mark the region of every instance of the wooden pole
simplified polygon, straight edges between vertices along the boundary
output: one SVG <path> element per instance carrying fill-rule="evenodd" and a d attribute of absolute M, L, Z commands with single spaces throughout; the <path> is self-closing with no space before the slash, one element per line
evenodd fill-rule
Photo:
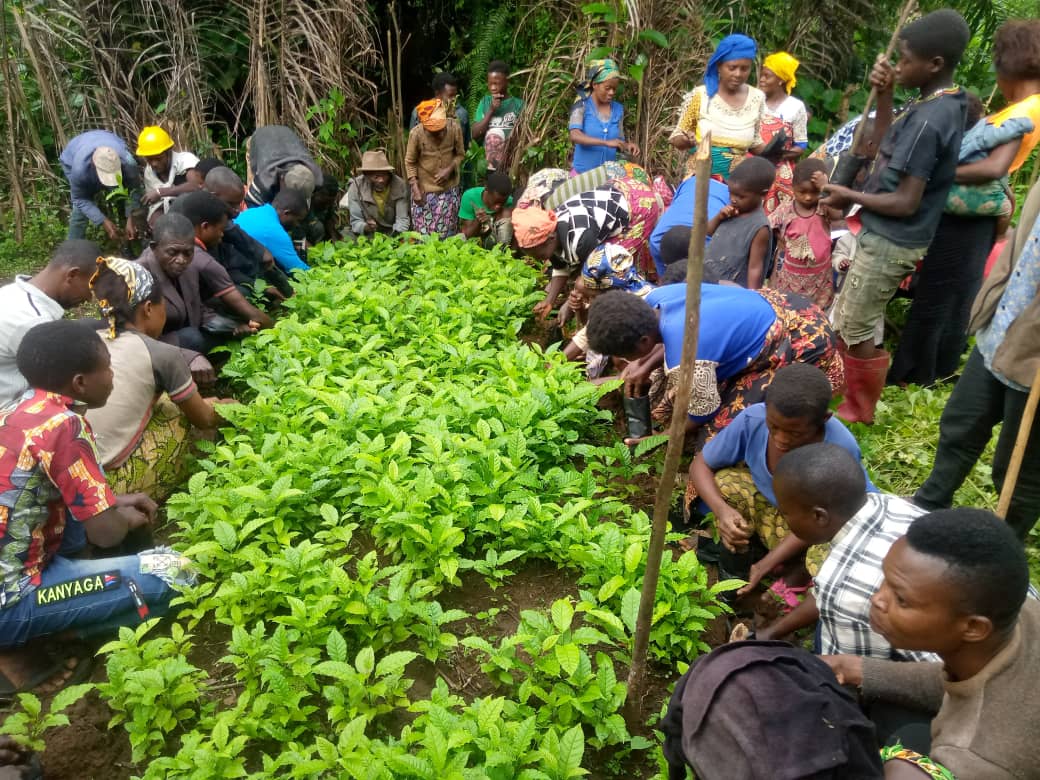
<path fill-rule="evenodd" d="M 699 330 L 699 313 L 704 260 L 711 159 L 711 138 L 708 132 L 702 139 L 694 156 L 696 178 L 693 223 L 688 253 L 686 282 L 685 327 L 680 367 L 664 464 L 657 488 L 647 562 L 635 631 L 632 659 L 627 685 L 626 716 L 630 727 L 642 721 L 642 704 L 649 635 L 676 475 L 683 449 Z"/>
<path fill-rule="evenodd" d="M 1040 396 L 1040 366 L 1038 366 L 1033 381 L 1018 428 L 1015 445 L 1011 457 L 1000 495 L 996 514 L 1005 520 L 1007 513 L 1015 489 L 1027 446 L 1029 441 Z"/>
<path fill-rule="evenodd" d="M 906 23 L 916 4 L 916 0 L 907 0 L 902 9 L 899 20 L 889 42 L 884 54 L 885 60 L 890 60 L 897 46 L 899 33 Z M 863 109 L 860 121 L 856 127 L 850 149 L 854 153 L 859 153 L 857 150 L 873 105 L 877 98 L 877 89 L 872 87 Z M 872 157 L 875 150 L 872 149 L 870 156 Z"/>

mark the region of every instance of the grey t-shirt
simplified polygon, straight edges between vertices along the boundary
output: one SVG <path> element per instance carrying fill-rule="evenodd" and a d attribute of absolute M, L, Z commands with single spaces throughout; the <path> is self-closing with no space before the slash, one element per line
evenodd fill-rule
<path fill-rule="evenodd" d="M 895 119 L 882 140 L 878 155 L 864 189 L 865 193 L 887 193 L 896 191 L 903 175 L 924 179 L 926 183 L 919 207 L 914 214 L 901 218 L 881 216 L 864 208 L 860 213 L 862 227 L 898 245 L 909 248 L 925 248 L 931 243 L 941 217 L 955 175 L 966 116 L 966 97 L 962 89 L 941 91 L 910 105 L 906 111 Z"/>
<path fill-rule="evenodd" d="M 769 227 L 768 218 L 760 207 L 754 211 L 722 221 L 712 236 L 706 250 L 704 274 L 706 282 L 731 281 L 743 287 L 747 287 L 748 279 L 748 263 L 752 242 L 760 229 Z"/>

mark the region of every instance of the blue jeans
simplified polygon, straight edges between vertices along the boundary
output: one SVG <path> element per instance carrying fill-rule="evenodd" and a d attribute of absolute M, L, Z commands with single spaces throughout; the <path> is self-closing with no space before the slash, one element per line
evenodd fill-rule
<path fill-rule="evenodd" d="M 164 616 L 176 591 L 156 575 L 140 573 L 138 555 L 104 559 L 77 560 L 56 556 L 42 572 L 41 584 L 14 604 L 0 611 L 0 649 L 16 647 L 38 637 L 72 630 L 82 637 L 113 631 L 121 626 L 132 626 L 142 621 L 127 583 L 130 578 L 135 582 L 151 617 Z"/>
<path fill-rule="evenodd" d="M 85 239 L 87 227 L 91 223 L 87 216 L 75 206 L 72 206 L 72 210 L 70 215 L 67 239 Z"/>

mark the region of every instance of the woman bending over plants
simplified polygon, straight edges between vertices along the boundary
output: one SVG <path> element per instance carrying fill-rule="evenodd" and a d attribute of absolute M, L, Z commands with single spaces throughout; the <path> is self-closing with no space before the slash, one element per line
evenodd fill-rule
<path fill-rule="evenodd" d="M 765 390 L 780 367 L 795 362 L 811 363 L 823 371 L 834 390 L 843 385 L 843 361 L 837 349 L 837 339 L 823 311 L 800 296 L 766 289 L 751 290 L 729 285 L 702 284 L 701 315 L 694 372 L 694 388 L 688 410 L 688 431 L 698 450 L 718 431 L 726 427 L 743 408 L 764 400 Z M 589 349 L 627 362 L 622 374 L 626 398 L 643 398 L 644 409 L 651 409 L 654 420 L 670 420 L 685 328 L 686 283 L 661 286 L 644 297 L 613 291 L 602 294 L 589 306 L 587 333 Z"/>
<path fill-rule="evenodd" d="M 183 478 L 191 441 L 190 427 L 213 431 L 221 422 L 213 404 L 218 400 L 201 396 L 179 348 L 159 341 L 167 317 L 162 291 L 146 268 L 133 261 L 114 257 L 98 259 L 98 269 L 91 280 L 91 288 L 109 322 L 109 329 L 101 331 L 111 356 L 115 387 L 105 406 L 89 410 L 86 416 L 96 438 L 99 457 L 116 492 L 144 492 L 161 501 L 166 499 Z"/>
<path fill-rule="evenodd" d="M 570 278 L 578 272 L 597 248 L 606 245 L 618 246 L 636 259 L 636 270 L 649 273 L 654 271 L 647 244 L 648 239 L 664 209 L 664 200 L 652 184 L 629 177 L 623 177 L 574 196 L 550 211 L 536 205 L 515 209 L 512 214 L 514 237 L 523 253 L 552 266 L 552 274 L 544 300 L 534 307 L 535 314 L 543 318 L 549 314 Z"/>

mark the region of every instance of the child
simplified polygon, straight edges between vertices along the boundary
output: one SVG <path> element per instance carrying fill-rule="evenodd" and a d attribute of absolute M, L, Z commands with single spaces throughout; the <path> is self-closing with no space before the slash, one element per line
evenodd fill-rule
<path fill-rule="evenodd" d="M 104 407 L 89 410 L 86 414 L 97 442 L 99 458 L 113 487 L 120 492 L 146 492 L 159 502 L 165 500 L 185 475 L 190 439 L 189 426 L 207 430 L 216 429 L 222 420 L 213 408 L 214 399 L 203 398 L 179 349 L 160 340 L 167 315 L 162 292 L 147 269 L 133 261 L 112 257 L 97 259 L 97 270 L 91 280 L 91 288 L 110 326 L 102 334 L 111 356 L 115 387 Z"/>
<path fill-rule="evenodd" d="M 713 438 L 695 458 L 690 467 L 687 495 L 688 504 L 699 497 L 713 513 L 725 550 L 720 552 L 720 568 L 727 569 L 727 576 L 746 578 L 752 555 L 749 544 L 754 536 L 768 549 L 777 548 L 789 535 L 788 527 L 778 507 L 773 475 L 777 467 L 790 452 L 816 442 L 829 442 L 838 446 L 860 463 L 860 452 L 857 442 L 841 422 L 832 416 L 828 408 L 833 392 L 831 384 L 820 369 L 807 363 L 794 363 L 778 370 L 766 391 L 765 402 L 747 407 Z M 783 579 L 777 580 L 769 590 L 789 607 L 797 606 L 797 596 L 807 590 L 808 578 L 800 566 Z M 778 555 L 768 556 L 754 572 L 752 586 L 775 565 L 792 557 L 800 558 L 807 545 L 796 548 L 788 541 Z M 814 574 L 826 553 L 818 548 L 809 557 L 809 567 Z M 861 478 L 871 491 L 876 490 L 860 465 Z"/>
<path fill-rule="evenodd" d="M 778 507 L 793 534 L 806 545 L 831 544 L 830 551 L 816 575 L 814 589 L 798 607 L 772 625 L 755 631 L 757 640 L 779 639 L 819 620 L 816 652 L 826 654 L 847 653 L 878 658 L 923 661 L 938 660 L 929 653 L 899 652 L 870 627 L 870 597 L 883 581 L 882 562 L 893 543 L 905 534 L 911 523 L 925 511 L 897 496 L 868 492 L 861 465 L 846 449 L 825 442 L 804 446 L 784 457 L 773 474 Z"/>
<path fill-rule="evenodd" d="M 497 171 L 488 175 L 486 187 L 476 187 L 469 189 L 462 195 L 459 213 L 460 231 L 466 239 L 477 237 L 487 249 L 497 244 L 507 246 L 511 244 L 513 236 L 511 218 L 513 202 L 511 195 L 513 186 L 507 173 Z"/>
<path fill-rule="evenodd" d="M 309 211 L 308 200 L 302 192 L 288 188 L 282 188 L 270 203 L 246 209 L 235 218 L 236 225 L 271 252 L 278 267 L 285 273 L 295 273 L 302 270 L 310 270 L 309 265 L 300 258 L 293 243 L 290 232 L 307 218 Z"/>
<path fill-rule="evenodd" d="M 773 183 L 776 171 L 770 162 L 762 158 L 753 157 L 744 161 L 734 169 L 728 181 L 730 203 L 710 220 L 706 232 L 712 238 L 706 249 L 705 264 L 705 281 L 727 280 L 750 289 L 757 289 L 762 286 L 766 273 L 766 263 L 769 253 L 771 234 L 768 220 L 762 207 L 763 199 Z"/>
<path fill-rule="evenodd" d="M 823 309 L 830 307 L 834 294 L 833 277 L 831 267 L 831 247 L 830 224 L 825 209 L 819 206 L 821 191 L 812 178 L 818 172 L 825 175 L 826 167 L 822 160 L 808 159 L 801 162 L 795 167 L 792 180 L 793 200 L 785 201 L 770 217 L 770 225 L 778 234 L 778 256 L 780 265 L 769 281 L 771 287 L 804 295 Z"/>
<path fill-rule="evenodd" d="M 165 550 L 97 560 L 66 558 L 90 543 L 106 549 L 120 545 L 131 531 L 151 525 L 158 507 L 144 494 L 116 495 L 106 481 L 83 410 L 104 406 L 114 385 L 108 350 L 91 325 L 83 321 L 60 320 L 38 325 L 27 333 L 18 350 L 18 367 L 35 391 L 0 420 L 0 500 L 5 518 L 0 537 L 0 648 L 14 648 L 40 636 L 61 635 L 60 646 L 68 641 L 67 631 L 81 636 L 140 623 L 141 615 L 158 616 L 165 612 L 176 590 L 191 580 L 185 573 L 186 560 Z M 0 670 L 7 679 L 8 694 L 47 674 L 32 669 L 34 658 L 0 657 Z"/>
<path fill-rule="evenodd" d="M 1040 763 L 1040 716 L 1031 705 L 1031 694 L 1040 684 L 1040 602 L 1028 598 L 1029 568 L 1026 553 L 1010 527 L 987 510 L 968 508 L 933 511 L 912 523 L 905 536 L 894 543 L 883 561 L 884 578 L 871 600 L 870 618 L 873 628 L 895 648 L 938 653 L 942 663 L 911 664 L 851 655 L 823 656 L 842 684 L 859 687 L 866 704 L 894 702 L 936 715 L 930 722 L 930 759 L 946 768 L 941 775 L 935 768 L 914 777 L 1033 778 Z M 885 747 L 882 756 L 921 765 L 925 758 L 911 751 Z M 879 743 L 889 743 L 889 735 L 879 730 Z M 921 725 L 929 727 L 926 715 Z"/>
<path fill-rule="evenodd" d="M 484 144 L 488 172 L 509 169 L 509 158 L 510 140 L 524 106 L 523 99 L 509 95 L 509 67 L 504 61 L 496 60 L 488 64 L 487 81 L 488 94 L 483 97 L 476 110 L 472 132 L 473 139 Z"/>
<path fill-rule="evenodd" d="M 953 73 L 972 34 L 961 15 L 949 8 L 928 14 L 904 27 L 899 34 L 900 60 L 894 68 L 880 58 L 871 74 L 871 83 L 878 91 L 877 132 L 890 124 L 881 141 L 878 156 L 863 192 L 824 182 L 821 173 L 815 178 L 830 195 L 825 204 L 840 207 L 859 204 L 862 229 L 856 238 L 857 248 L 854 262 L 835 305 L 836 329 L 849 347 L 846 362 L 847 392 L 838 412 L 845 420 L 872 423 L 875 407 L 884 386 L 888 365 L 888 353 L 875 347 L 873 336 L 876 323 L 884 317 L 885 307 L 905 276 L 912 271 L 932 241 L 954 178 L 966 114 L 965 92 L 953 85 Z M 920 91 L 921 98 L 896 119 L 891 120 L 893 82 Z"/>

